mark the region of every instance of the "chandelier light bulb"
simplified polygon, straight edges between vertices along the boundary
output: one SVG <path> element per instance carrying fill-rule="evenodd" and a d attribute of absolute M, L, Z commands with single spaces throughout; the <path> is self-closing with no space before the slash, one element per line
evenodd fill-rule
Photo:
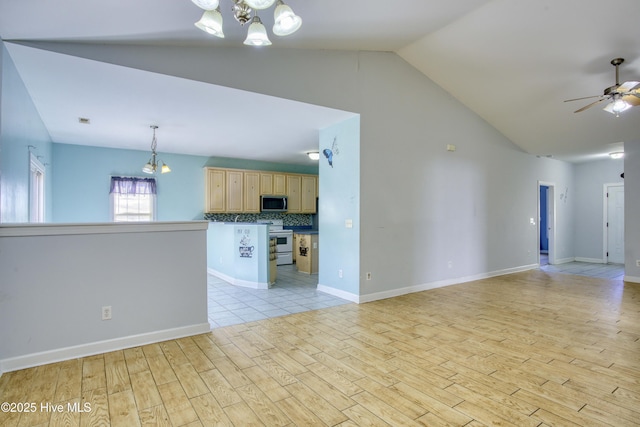
<path fill-rule="evenodd" d="M 274 20 L 273 33 L 279 36 L 287 36 L 297 31 L 300 27 L 302 23 L 302 19 L 294 13 L 292 9 L 281 0 L 278 0 L 277 6 L 274 12 Z"/>
<path fill-rule="evenodd" d="M 207 10 L 213 10 L 219 7 L 219 0 L 192 0 L 192 2 L 202 9 Z"/>
<path fill-rule="evenodd" d="M 255 15 L 249 27 L 248 32 L 247 38 L 244 42 L 245 45 L 258 46 L 267 46 L 272 44 L 267 35 L 266 30 L 259 17 Z"/>
<path fill-rule="evenodd" d="M 243 0 L 247 5 L 254 9 L 261 10 L 266 9 L 272 6 L 275 2 L 275 0 Z"/>
<path fill-rule="evenodd" d="M 218 9 L 205 11 L 200 20 L 194 24 L 198 28 L 210 34 L 220 38 L 224 38 L 223 27 L 223 19 L 221 14 L 218 7 Z"/>

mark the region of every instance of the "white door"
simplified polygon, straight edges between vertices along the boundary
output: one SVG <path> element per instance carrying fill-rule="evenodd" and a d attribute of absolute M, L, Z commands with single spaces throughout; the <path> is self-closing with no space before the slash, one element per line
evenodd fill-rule
<path fill-rule="evenodd" d="M 608 187 L 607 196 L 607 263 L 624 264 L 624 185 L 613 185 Z"/>

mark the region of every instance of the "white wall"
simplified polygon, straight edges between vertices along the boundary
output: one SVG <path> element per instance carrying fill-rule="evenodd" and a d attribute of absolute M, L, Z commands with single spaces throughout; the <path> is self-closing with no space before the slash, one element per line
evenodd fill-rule
<path fill-rule="evenodd" d="M 575 234 L 575 258 L 607 262 L 603 257 L 603 250 L 605 246 L 603 229 L 604 225 L 604 184 L 619 183 L 625 183 L 620 176 L 624 171 L 624 159 L 607 159 L 577 164 L 575 170 L 577 186 L 576 197 Z"/>
<path fill-rule="evenodd" d="M 640 215 L 637 214 L 640 212 L 640 140 L 625 143 L 625 156 L 624 160 L 625 172 L 625 280 L 640 283 L 640 266 L 635 265 L 640 258 Z"/>
<path fill-rule="evenodd" d="M 533 267 L 537 262 L 537 227 L 530 224 L 530 218 L 537 218 L 538 179 L 557 184 L 557 219 L 558 233 L 557 258 L 574 257 L 573 241 L 574 184 L 572 165 L 550 159 L 539 159 L 523 152 L 488 124 L 395 54 L 375 52 L 312 51 L 289 49 L 206 48 L 73 45 L 48 45 L 51 49 L 108 62 L 360 113 L 360 256 L 359 293 L 373 299 L 452 282 Z M 456 144 L 457 152 L 446 152 L 446 144 Z M 365 272 L 372 272 L 372 281 L 365 280 Z M 321 278 L 325 267 L 320 264 Z M 344 238 L 357 238 L 343 233 Z"/>
<path fill-rule="evenodd" d="M 109 224 L 0 226 L 0 365 L 0 372 L 96 353 L 208 331 L 206 263 L 206 222 L 185 223 Z M 101 320 L 102 306 L 112 306 L 112 320 Z"/>

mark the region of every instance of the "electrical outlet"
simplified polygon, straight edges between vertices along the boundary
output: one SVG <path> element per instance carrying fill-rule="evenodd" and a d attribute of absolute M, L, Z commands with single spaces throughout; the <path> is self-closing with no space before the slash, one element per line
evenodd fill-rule
<path fill-rule="evenodd" d="M 112 307 L 110 306 L 103 306 L 102 309 L 102 320 L 111 320 L 112 316 Z"/>
<path fill-rule="evenodd" d="M 640 267 L 640 259 L 638 260 L 636 260 L 636 266 L 639 267 Z"/>
<path fill-rule="evenodd" d="M 339 278 L 343 278 L 343 271 L 344 270 L 340 269 L 338 271 L 338 276 Z"/>
<path fill-rule="evenodd" d="M 372 274 L 371 272 L 367 272 L 366 275 L 366 280 L 371 280 L 372 278 Z"/>
<path fill-rule="evenodd" d="M 453 261 L 448 261 L 447 266 L 449 269 L 453 268 Z"/>

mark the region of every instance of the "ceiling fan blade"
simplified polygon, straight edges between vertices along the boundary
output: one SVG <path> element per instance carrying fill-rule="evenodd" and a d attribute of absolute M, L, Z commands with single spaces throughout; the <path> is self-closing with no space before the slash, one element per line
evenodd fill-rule
<path fill-rule="evenodd" d="M 575 111 L 574 113 L 578 113 L 583 111 L 609 98 L 603 98 L 601 99 L 596 101 L 581 108 Z"/>
<path fill-rule="evenodd" d="M 601 97 L 604 95 L 596 95 L 594 96 L 590 96 L 578 98 L 565 100 L 562 102 L 570 102 L 580 100 L 588 99 L 592 98 Z"/>
<path fill-rule="evenodd" d="M 617 92 L 624 93 L 629 92 L 635 89 L 639 86 L 640 86 L 640 82 L 636 81 L 627 81 L 621 85 L 617 88 Z"/>
<path fill-rule="evenodd" d="M 633 93 L 623 96 L 622 98 L 626 103 L 632 106 L 639 106 L 640 104 L 640 93 Z"/>

